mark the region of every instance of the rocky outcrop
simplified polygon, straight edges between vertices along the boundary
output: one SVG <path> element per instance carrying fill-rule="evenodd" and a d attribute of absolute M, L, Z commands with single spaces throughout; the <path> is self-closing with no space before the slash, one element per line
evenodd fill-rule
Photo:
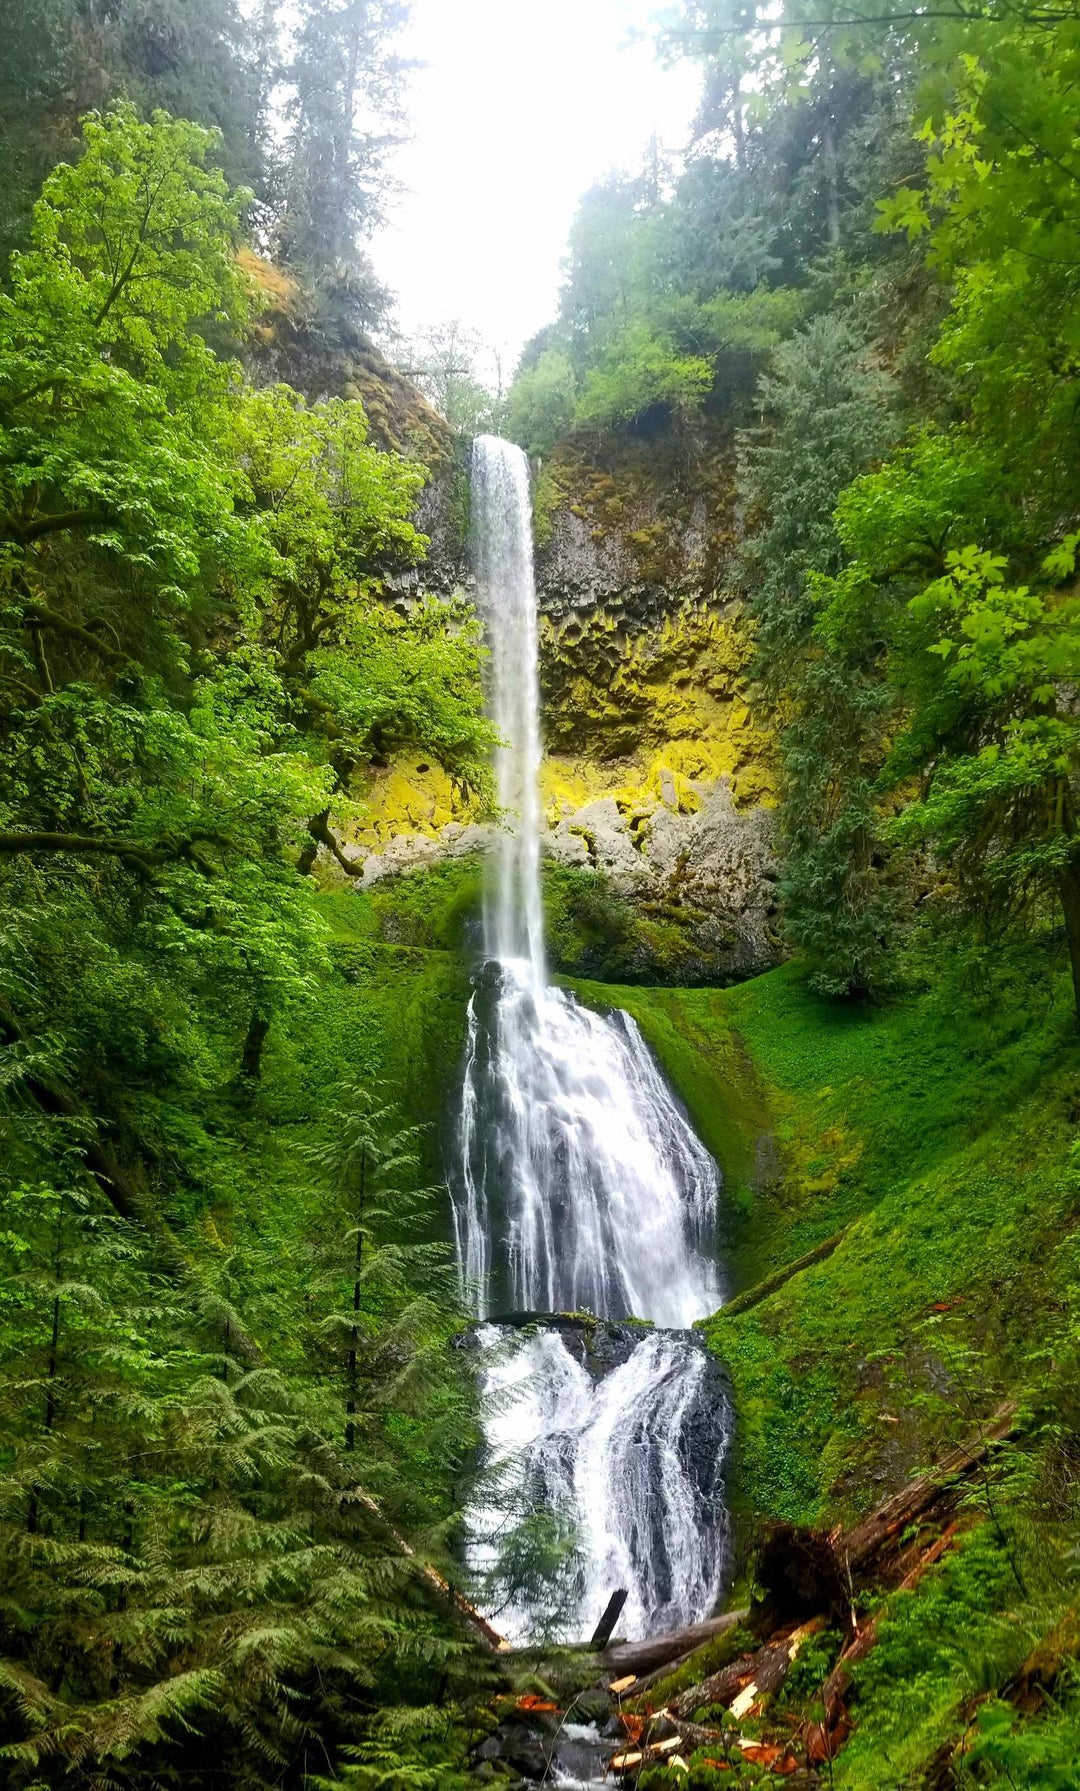
<path fill-rule="evenodd" d="M 723 777 L 738 808 L 770 801 L 775 791 L 771 732 L 767 719 L 755 714 L 748 685 L 753 635 L 743 604 L 723 591 L 736 535 L 733 444 L 722 420 L 712 419 L 691 439 L 673 430 L 648 438 L 611 434 L 564 443 L 537 475 L 538 590 L 541 609 L 541 679 L 545 736 L 549 754 L 602 767 L 623 759 L 637 762 L 613 782 L 647 784 L 656 766 L 703 784 Z"/>
<path fill-rule="evenodd" d="M 726 779 L 698 786 L 662 767 L 657 776 L 658 794 L 636 791 L 600 795 L 575 808 L 564 800 L 561 815 L 552 806 L 543 839 L 544 854 L 557 866 L 597 873 L 605 888 L 638 913 L 682 929 L 694 951 L 693 980 L 729 981 L 752 974 L 775 961 L 773 815 L 765 806 L 737 809 Z M 344 854 L 357 868 L 355 886 L 366 889 L 391 878 L 488 851 L 499 831 L 493 824 L 449 822 L 429 832 L 399 831 L 378 845 L 346 844 Z M 326 874 L 334 874 L 327 854 Z"/>
<path fill-rule="evenodd" d="M 606 606 L 627 624 L 650 625 L 688 599 L 710 598 L 720 586 L 735 539 L 733 446 L 730 431 L 721 423 L 703 428 L 693 436 L 671 430 L 647 436 L 611 431 L 577 437 L 560 445 L 538 475 L 536 499 L 538 548 L 537 571 L 543 611 L 553 618 Z"/>
<path fill-rule="evenodd" d="M 678 808 L 674 776 L 669 773 L 668 800 L 628 810 L 610 796 L 593 801 L 563 820 L 546 835 L 546 850 L 560 863 L 592 868 L 604 873 L 616 893 L 688 928 L 699 949 L 725 978 L 749 975 L 775 962 L 773 812 L 760 806 L 742 812 L 735 807 L 727 781 L 722 779 L 700 793 L 700 805 L 687 814 Z"/>
<path fill-rule="evenodd" d="M 346 846 L 345 855 L 362 868 L 359 885 L 365 889 L 388 878 L 431 867 L 449 860 L 466 858 L 490 848 L 498 831 L 494 826 L 474 823 L 466 824 L 451 822 L 442 827 L 434 836 L 411 833 L 394 835 L 381 853 L 362 846 Z"/>
<path fill-rule="evenodd" d="M 406 599 L 423 591 L 448 596 L 467 579 L 468 488 L 464 445 L 414 385 L 386 360 L 360 326 L 343 316 L 325 317 L 296 278 L 246 249 L 240 256 L 242 267 L 262 295 L 263 305 L 245 352 L 250 374 L 258 382 L 286 381 L 313 403 L 330 397 L 361 401 L 367 418 L 371 442 L 381 449 L 401 454 L 422 464 L 429 473 L 415 513 L 416 525 L 431 543 L 422 566 L 387 580 L 393 595 Z"/>

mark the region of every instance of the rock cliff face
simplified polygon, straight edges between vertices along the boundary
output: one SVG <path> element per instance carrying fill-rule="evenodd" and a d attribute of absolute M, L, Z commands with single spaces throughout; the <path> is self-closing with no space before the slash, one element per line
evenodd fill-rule
<path fill-rule="evenodd" d="M 291 277 L 250 251 L 243 251 L 240 261 L 262 296 L 264 306 L 246 353 L 250 371 L 260 381 L 285 380 L 312 402 L 331 397 L 359 400 L 364 406 L 372 442 L 381 449 L 405 455 L 427 466 L 429 477 L 417 509 L 416 524 L 432 542 L 424 565 L 411 573 L 394 577 L 394 593 L 404 598 L 422 590 L 448 596 L 468 578 L 467 528 L 468 494 L 465 446 L 415 387 L 387 361 L 362 330 L 349 321 L 319 322 L 303 289 Z"/>
<path fill-rule="evenodd" d="M 547 754 L 543 773 L 548 855 L 565 872 L 595 873 L 603 887 L 650 924 L 678 930 L 689 944 L 694 980 L 742 977 L 774 961 L 772 835 L 773 767 L 768 730 L 752 712 L 746 683 L 751 640 L 742 608 L 717 596 L 736 535 L 731 440 L 715 426 L 692 437 L 669 430 L 647 436 L 592 435 L 562 444 L 536 472 L 537 565 L 541 620 L 541 685 Z M 469 589 L 467 451 L 445 422 L 356 328 L 320 329 L 307 314 L 303 292 L 268 264 L 249 255 L 249 270 L 268 302 L 251 353 L 253 371 L 268 380 L 284 377 L 309 397 L 342 396 L 363 401 L 375 444 L 420 459 L 430 471 L 416 519 L 431 543 L 424 565 L 392 582 L 391 601 Z M 485 850 L 493 834 L 438 767 L 415 755 L 365 773 L 354 792 L 365 808 L 363 820 L 338 827 L 364 886 Z"/>
<path fill-rule="evenodd" d="M 645 913 L 683 928 L 706 972 L 720 979 L 749 974 L 775 960 L 771 801 L 775 782 L 770 737 L 750 707 L 747 678 L 752 642 L 742 607 L 718 596 L 736 536 L 732 443 L 716 425 L 689 437 L 671 430 L 645 437 L 604 435 L 563 444 L 537 476 L 538 578 L 542 616 L 542 665 L 550 852 L 565 865 L 591 866 Z"/>

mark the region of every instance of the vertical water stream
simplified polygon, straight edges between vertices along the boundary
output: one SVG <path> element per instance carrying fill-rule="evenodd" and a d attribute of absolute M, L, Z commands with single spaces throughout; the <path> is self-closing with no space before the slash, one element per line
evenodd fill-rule
<path fill-rule="evenodd" d="M 471 1004 L 459 1123 L 454 1218 L 461 1289 L 478 1316 L 588 1312 L 607 1321 L 652 1320 L 657 1331 L 605 1326 L 600 1350 L 580 1326 L 526 1331 L 488 1323 L 478 1332 L 487 1398 L 488 1492 L 469 1516 L 472 1564 L 493 1574 L 517 1528 L 544 1513 L 568 1545 L 549 1609 L 511 1592 L 496 1621 L 515 1640 L 543 1628 L 574 1640 L 590 1632 L 615 1588 L 629 1591 L 620 1633 L 638 1636 L 706 1616 L 720 1593 L 725 1535 L 720 1479 L 729 1416 L 700 1344 L 686 1328 L 719 1304 L 714 1237 L 720 1177 L 627 1013 L 599 1016 L 547 981 L 540 876 L 540 735 L 536 604 L 528 466 L 522 451 L 507 442 L 484 436 L 473 446 L 472 495 L 475 571 L 491 654 L 490 709 L 504 743 L 495 755 L 498 798 L 510 822 L 501 834 L 484 912 L 485 966 Z"/>

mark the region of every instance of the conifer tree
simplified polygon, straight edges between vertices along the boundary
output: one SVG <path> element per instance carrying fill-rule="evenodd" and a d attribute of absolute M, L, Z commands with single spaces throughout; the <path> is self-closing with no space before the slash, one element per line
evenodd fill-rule
<path fill-rule="evenodd" d="M 365 294 L 377 311 L 379 299 L 360 247 L 382 215 L 387 182 L 386 159 L 397 129 L 404 67 L 393 46 L 409 14 L 404 0 L 302 0 L 293 58 L 288 73 L 292 96 L 283 214 L 279 226 L 279 248 L 286 259 L 307 271 L 320 286 L 351 294 L 362 310 Z"/>
<path fill-rule="evenodd" d="M 786 935 L 810 963 L 814 987 L 836 996 L 869 991 L 885 944 L 887 903 L 875 863 L 880 850 L 873 792 L 883 711 L 888 702 L 874 658 L 880 647 L 863 617 L 853 630 L 846 618 L 824 615 L 823 579 L 840 569 L 844 555 L 832 516 L 841 492 L 889 438 L 882 381 L 865 369 L 859 337 L 847 319 L 824 314 L 781 347 L 759 389 L 759 404 L 773 425 L 765 439 L 746 439 L 741 487 L 750 529 L 741 554 L 739 575 L 757 621 L 757 674 L 781 724 L 784 780 L 781 822 L 783 857 L 781 885 Z"/>

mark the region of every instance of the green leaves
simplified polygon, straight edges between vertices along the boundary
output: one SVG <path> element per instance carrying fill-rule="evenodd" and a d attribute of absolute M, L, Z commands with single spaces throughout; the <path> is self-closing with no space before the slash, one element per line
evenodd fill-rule
<path fill-rule="evenodd" d="M 706 357 L 681 352 L 670 338 L 654 333 L 646 322 L 629 324 L 609 341 L 597 366 L 588 374 L 575 413 L 575 421 L 583 426 L 627 423 L 657 405 L 677 411 L 691 411 L 699 405 L 713 383 L 713 368 Z"/>
<path fill-rule="evenodd" d="M 876 202 L 876 227 L 884 233 L 901 232 L 905 233 L 909 242 L 913 242 L 931 230 L 932 224 L 924 192 L 905 186 L 895 194 Z"/>
<path fill-rule="evenodd" d="M 384 581 L 413 567 L 426 545 L 411 520 L 425 471 L 369 445 L 362 406 L 340 400 L 311 406 L 285 385 L 256 391 L 213 353 L 204 333 L 240 332 L 249 310 L 234 250 L 245 203 L 212 165 L 214 134 L 158 113 L 148 124 L 123 107 L 87 121 L 83 159 L 51 176 L 35 212 L 34 245 L 17 260 L 11 296 L 0 298 L 0 721 L 7 771 L 0 783 L 0 826 L 6 852 L 44 863 L 43 875 L 65 881 L 80 854 L 96 866 L 97 890 L 140 907 L 137 948 L 219 1011 L 234 1004 L 267 1018 L 302 994 L 323 957 L 319 930 L 289 864 L 311 842 L 307 829 L 366 757 L 398 742 L 421 743 L 473 788 L 486 788 L 489 729 L 482 718 L 476 629 L 462 610 L 424 605 L 406 622 L 381 604 Z"/>
<path fill-rule="evenodd" d="M 748 513 L 762 519 L 743 545 L 738 573 L 757 621 L 757 674 L 780 719 L 783 787 L 781 814 L 783 927 L 809 964 L 813 988 L 830 996 L 866 995 L 877 980 L 893 905 L 878 868 L 880 831 L 871 786 L 890 700 L 876 680 L 876 642 L 862 581 L 843 568 L 843 547 L 832 513 L 847 482 L 887 440 L 886 387 L 863 363 L 863 344 L 846 318 L 825 315 L 783 344 L 759 387 L 760 407 L 775 419 L 771 433 L 745 439 L 742 456 L 742 501 Z"/>
<path fill-rule="evenodd" d="M 209 163 L 219 141 L 214 132 L 158 112 L 149 123 L 140 122 L 133 106 L 120 106 L 105 116 L 93 115 L 83 122 L 84 152 L 76 166 L 61 165 L 47 180 L 35 209 L 31 251 L 14 257 L 13 286 L 16 304 L 42 313 L 61 326 L 79 320 L 143 377 L 163 378 L 165 351 L 178 347 L 183 361 L 168 377 L 181 386 L 202 346 L 191 333 L 191 324 L 224 320 L 239 330 L 247 310 L 247 292 L 234 255 L 250 192 L 231 193 L 220 170 Z"/>

